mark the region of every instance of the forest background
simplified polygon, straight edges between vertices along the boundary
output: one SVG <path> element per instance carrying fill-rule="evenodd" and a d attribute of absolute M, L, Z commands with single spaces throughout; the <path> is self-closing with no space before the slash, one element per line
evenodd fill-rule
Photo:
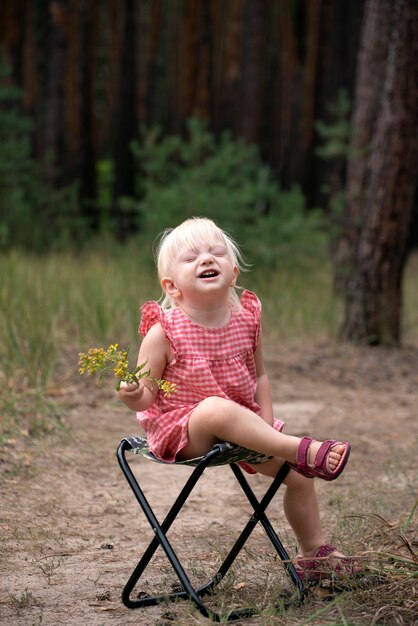
<path fill-rule="evenodd" d="M 252 269 L 239 279 L 262 298 L 266 356 L 277 410 L 301 433 L 338 433 L 354 442 L 349 474 L 321 499 L 328 527 L 348 554 L 359 554 L 387 577 L 379 589 L 359 590 L 320 606 L 311 599 L 301 610 L 286 616 L 287 623 L 416 624 L 416 466 L 410 460 L 416 456 L 418 349 L 418 207 L 416 186 L 418 161 L 418 2 L 412 0 L 0 0 L 0 473 L 1 479 L 0 616 L 7 624 L 56 623 L 140 623 L 137 616 L 127 613 L 119 601 L 137 521 L 112 458 L 115 444 L 126 432 L 126 415 L 109 387 L 78 377 L 78 352 L 117 342 L 135 358 L 140 303 L 160 296 L 151 251 L 157 233 L 191 215 L 211 216 L 238 240 Z M 265 603 L 266 616 L 255 624 L 283 624 L 270 605 L 263 580 L 251 559 L 245 567 L 244 581 L 256 576 L 258 584 L 244 589 L 254 604 Z M 208 500 L 202 496 L 191 520 L 190 536 L 216 529 L 215 552 L 221 544 L 217 505 L 209 527 L 202 515 Z M 148 477 L 168 501 L 174 483 L 150 469 Z M 227 500 L 220 506 L 230 525 L 237 516 Z M 197 623 L 184 606 L 178 624 Z"/>
<path fill-rule="evenodd" d="M 85 248 L 98 238 L 125 243 L 135 237 L 146 249 L 157 232 L 192 214 L 213 216 L 249 250 L 249 262 L 271 265 L 318 248 L 318 238 L 327 239 L 334 270 L 336 291 L 346 303 L 341 335 L 354 342 L 397 344 L 402 334 L 402 275 L 409 252 L 418 242 L 418 223 L 415 194 L 417 152 L 416 3 L 405 0 L 364 1 L 322 0 L 252 1 L 150 0 L 2 1 L 0 9 L 1 82 L 0 151 L 0 244 L 3 250 L 41 251 Z"/>

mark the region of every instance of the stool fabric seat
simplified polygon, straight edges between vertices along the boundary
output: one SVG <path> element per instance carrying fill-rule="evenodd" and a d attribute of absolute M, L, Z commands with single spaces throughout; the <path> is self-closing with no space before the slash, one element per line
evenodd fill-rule
<path fill-rule="evenodd" d="M 243 608 L 221 614 L 207 607 L 201 598 L 212 592 L 225 576 L 256 526 L 259 522 L 279 557 L 282 564 L 294 585 L 298 602 L 302 602 L 304 597 L 304 588 L 303 583 L 279 537 L 264 512 L 289 472 L 290 467 L 286 462 L 268 487 L 263 497 L 259 500 L 239 467 L 239 462 L 255 464 L 267 461 L 272 457 L 225 442 L 217 443 L 206 455 L 193 459 L 171 463 L 166 463 L 153 455 L 149 448 L 145 437 L 125 437 L 120 443 L 117 450 L 117 456 L 120 467 L 154 533 L 154 537 L 143 554 L 128 580 L 122 592 L 122 600 L 127 608 L 143 608 L 167 601 L 171 602 L 181 599 L 190 600 L 202 615 L 216 622 L 232 621 L 253 615 L 258 611 L 253 608 Z M 249 519 L 218 570 L 206 584 L 197 588 L 193 586 L 185 570 L 167 537 L 168 531 L 206 468 L 228 464 L 251 506 L 252 511 Z M 163 521 L 159 522 L 127 460 L 126 452 L 132 452 L 156 463 L 173 466 L 183 465 L 193 467 L 192 471 Z M 153 596 L 140 594 L 133 598 L 131 596 L 140 578 L 148 566 L 158 547 L 163 549 L 179 581 L 178 590 Z"/>
<path fill-rule="evenodd" d="M 222 451 L 219 455 L 214 457 L 209 464 L 210 467 L 218 466 L 233 463 L 243 462 L 257 464 L 271 460 L 272 457 L 232 444 L 228 442 L 222 442 Z M 157 458 L 149 449 L 146 437 L 129 437 L 127 440 L 131 446 L 133 453 L 141 455 L 150 460 L 167 465 L 168 463 Z M 197 466 L 204 457 L 200 456 L 195 458 L 182 461 L 176 461 L 170 465 L 176 465 Z"/>

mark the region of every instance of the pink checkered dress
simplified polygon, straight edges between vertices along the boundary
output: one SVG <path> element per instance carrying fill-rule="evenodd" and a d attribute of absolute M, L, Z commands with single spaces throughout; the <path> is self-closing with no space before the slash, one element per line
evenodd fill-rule
<path fill-rule="evenodd" d="M 167 462 L 174 462 L 177 454 L 188 442 L 188 420 L 193 410 L 204 399 L 210 396 L 228 398 L 260 415 L 260 406 L 254 401 L 257 379 L 254 358 L 254 352 L 257 347 L 260 329 L 261 303 L 254 293 L 244 290 L 241 297 L 241 309 L 233 312 L 230 322 L 221 328 L 207 328 L 194 323 L 177 307 L 165 312 L 155 300 L 147 302 L 141 307 L 142 315 L 139 331 L 144 336 L 155 323 L 160 322 L 170 343 L 174 358 L 165 368 L 161 377 L 176 385 L 176 392 L 166 399 L 161 391 L 153 404 L 147 411 L 137 413 L 138 420 L 146 434 L 150 449 L 159 458 Z M 276 419 L 275 428 L 281 430 L 283 423 Z"/>

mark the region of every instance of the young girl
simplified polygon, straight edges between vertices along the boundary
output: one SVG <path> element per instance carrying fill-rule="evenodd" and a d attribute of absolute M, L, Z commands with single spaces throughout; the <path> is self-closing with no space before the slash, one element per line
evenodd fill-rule
<path fill-rule="evenodd" d="M 201 456 L 208 452 L 217 441 L 227 441 L 273 457 L 268 462 L 246 467 L 247 471 L 274 477 L 285 460 L 293 467 L 285 481 L 284 512 L 296 535 L 301 553 L 294 561 L 303 579 L 319 579 L 324 558 L 328 557 L 327 568 L 335 573 L 352 573 L 352 562 L 327 543 L 321 527 L 313 477 L 333 480 L 339 476 L 348 460 L 350 443 L 331 440 L 322 442 L 306 437 L 301 438 L 281 433 L 284 423 L 274 418 L 269 381 L 264 367 L 260 329 L 261 305 L 256 295 L 245 289 L 238 298 L 236 283 L 243 261 L 240 251 L 234 241 L 213 222 L 206 218 L 192 218 L 163 234 L 157 252 L 157 266 L 164 297 L 161 307 L 156 301 L 143 304 L 139 331 L 144 337 L 139 351 L 138 364 L 146 361 L 153 378 L 163 378 L 176 385 L 176 392 L 167 397 L 145 378 L 139 385 L 123 383 L 119 395 L 122 400 L 131 409 L 137 412 L 137 417 L 146 434 L 150 448 L 158 458 L 170 462 Z"/>

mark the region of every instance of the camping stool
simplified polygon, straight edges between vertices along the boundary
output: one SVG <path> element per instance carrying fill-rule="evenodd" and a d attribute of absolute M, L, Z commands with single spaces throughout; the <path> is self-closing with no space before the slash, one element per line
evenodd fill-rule
<path fill-rule="evenodd" d="M 155 457 L 149 449 L 146 437 L 129 437 L 123 439 L 119 445 L 117 455 L 120 467 L 155 534 L 127 582 L 122 593 L 122 600 L 125 606 L 132 609 L 150 606 L 165 601 L 174 601 L 178 599 L 186 599 L 193 602 L 202 615 L 217 622 L 236 620 L 256 614 L 257 610 L 253 608 L 238 609 L 223 616 L 206 607 L 201 598 L 212 591 L 225 576 L 257 524 L 261 524 L 281 560 L 283 566 L 293 582 L 296 588 L 298 602 L 303 602 L 304 586 L 282 543 L 264 512 L 291 468 L 287 463 L 283 465 L 259 502 L 237 462 L 256 463 L 264 462 L 271 458 L 259 453 L 225 442 L 217 443 L 205 456 L 185 461 L 169 463 L 174 466 L 181 465 L 193 466 L 193 470 L 162 523 L 158 521 L 131 469 L 125 455 L 128 450 L 158 463 L 165 463 Z M 252 515 L 218 570 L 208 583 L 198 588 L 193 586 L 170 543 L 167 537 L 167 533 L 205 469 L 212 466 L 226 465 L 230 466 L 253 510 Z M 173 587 L 171 592 L 163 595 L 150 596 L 140 593 L 136 599 L 130 599 L 131 593 L 150 562 L 158 546 L 162 547 L 180 582 L 178 590 Z"/>

